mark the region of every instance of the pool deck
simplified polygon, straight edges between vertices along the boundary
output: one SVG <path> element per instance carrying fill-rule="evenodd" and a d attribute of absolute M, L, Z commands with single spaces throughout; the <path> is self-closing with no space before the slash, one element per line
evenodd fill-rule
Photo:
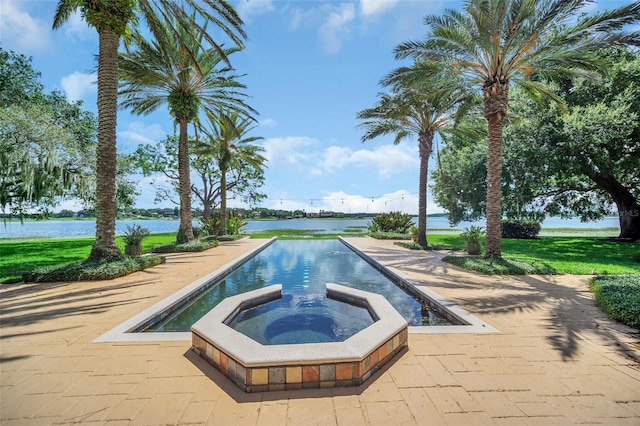
<path fill-rule="evenodd" d="M 209 424 L 216 425 L 378 425 L 571 424 L 640 425 L 640 332 L 609 320 L 595 307 L 584 276 L 525 276 L 491 277 L 470 273 L 441 262 L 442 253 L 409 251 L 371 238 L 348 238 L 351 243 L 410 278 L 429 287 L 501 331 L 496 334 L 409 334 L 409 350 L 379 371 L 372 380 L 359 387 L 245 394 L 190 350 L 190 341 L 91 343 L 97 337 L 155 303 L 257 245 L 256 239 L 224 243 L 206 252 L 168 255 L 166 264 L 111 281 L 96 282 L 0 285 L 0 425 L 88 424 L 107 425 Z"/>

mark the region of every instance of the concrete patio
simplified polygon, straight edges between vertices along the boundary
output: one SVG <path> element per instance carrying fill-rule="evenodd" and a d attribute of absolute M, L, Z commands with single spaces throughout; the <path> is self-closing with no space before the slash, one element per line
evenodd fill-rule
<path fill-rule="evenodd" d="M 91 343 L 94 339 L 153 304 L 259 244 L 249 239 L 226 243 L 207 252 L 169 255 L 165 264 L 115 280 L 100 282 L 1 285 L 0 292 L 0 424 L 4 425 L 86 424 L 131 425 L 198 424 L 227 425 L 376 425 L 571 424 L 640 425 L 640 332 L 608 320 L 595 306 L 584 276 L 530 276 L 488 277 L 469 273 L 441 262 L 442 253 L 407 251 L 387 241 L 351 237 L 349 241 L 380 261 L 451 300 L 499 330 L 497 334 L 409 334 L 409 349 L 360 387 L 245 394 L 190 350 L 190 341 L 161 342 Z"/>

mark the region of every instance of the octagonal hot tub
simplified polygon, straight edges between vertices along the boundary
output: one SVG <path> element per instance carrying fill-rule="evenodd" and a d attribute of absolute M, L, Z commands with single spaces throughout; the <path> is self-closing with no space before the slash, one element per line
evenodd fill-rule
<path fill-rule="evenodd" d="M 332 336 L 327 342 L 326 335 L 334 332 L 322 332 L 318 342 L 312 343 L 262 344 L 231 327 L 244 312 L 282 298 L 280 284 L 226 298 L 191 327 L 193 350 L 215 367 L 245 392 L 352 386 L 360 385 L 408 345 L 407 321 L 380 295 L 335 284 L 327 283 L 326 287 L 327 297 L 338 303 L 349 305 L 342 315 L 347 319 L 351 308 L 364 309 L 371 320 L 365 325 L 356 329 L 339 341 Z M 340 323 L 340 316 L 329 318 L 325 316 L 321 321 L 319 317 L 307 323 L 294 319 L 296 335 L 305 334 L 304 327 L 309 326 L 308 335 L 318 334 L 317 321 L 332 324 L 332 329 L 342 330 L 344 324 Z M 286 315 L 278 315 L 276 322 L 286 320 Z M 268 330 L 274 325 L 265 323 L 263 329 Z"/>

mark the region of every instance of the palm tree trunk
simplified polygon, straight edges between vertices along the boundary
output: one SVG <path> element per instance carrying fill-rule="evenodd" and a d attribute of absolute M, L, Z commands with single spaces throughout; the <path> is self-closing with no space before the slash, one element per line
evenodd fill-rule
<path fill-rule="evenodd" d="M 428 170 L 428 162 L 432 151 L 433 133 L 423 133 L 421 132 L 419 136 L 419 150 L 420 160 L 419 183 L 419 195 L 418 218 L 418 239 L 417 243 L 424 248 L 426 248 L 428 244 L 426 233 L 427 227 L 427 192 Z"/>
<path fill-rule="evenodd" d="M 226 168 L 221 168 L 220 194 L 221 199 L 220 208 L 220 223 L 219 234 L 223 235 L 227 234 L 226 218 L 227 216 L 227 195 Z"/>
<path fill-rule="evenodd" d="M 180 225 L 177 237 L 177 244 L 185 243 L 194 239 L 192 220 L 191 195 L 190 172 L 189 146 L 188 141 L 188 120 L 185 118 L 179 118 L 179 133 L 178 156 L 179 189 L 180 193 Z"/>
<path fill-rule="evenodd" d="M 486 247 L 485 256 L 489 258 L 501 258 L 502 186 L 502 155 L 503 121 L 507 114 L 508 90 L 508 81 L 501 81 L 496 76 L 495 81 L 491 81 L 485 84 L 484 95 L 484 115 L 488 123 L 487 166 L 486 224 Z"/>
<path fill-rule="evenodd" d="M 488 131 L 487 166 L 487 184 L 486 207 L 486 257 L 497 258 L 501 258 L 501 231 L 502 209 L 501 203 L 502 193 L 501 183 L 502 179 L 502 121 L 495 123 L 489 122 Z"/>
<path fill-rule="evenodd" d="M 117 33 L 111 30 L 103 29 L 99 33 L 98 84 L 98 137 L 96 175 L 96 239 L 90 254 L 90 258 L 103 259 L 111 257 L 120 257 L 121 253 L 115 242 L 115 224 L 117 211 L 116 194 L 117 153 L 116 144 L 118 69 L 118 57 L 119 37 Z"/>

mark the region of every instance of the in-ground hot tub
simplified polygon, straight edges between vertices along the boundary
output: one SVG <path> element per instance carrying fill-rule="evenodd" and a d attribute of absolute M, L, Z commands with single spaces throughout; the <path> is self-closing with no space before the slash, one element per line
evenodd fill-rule
<path fill-rule="evenodd" d="M 373 322 L 342 341 L 325 341 L 314 343 L 262 344 L 229 326 L 242 312 L 281 298 L 281 285 L 275 285 L 230 297 L 224 300 L 191 327 L 193 350 L 215 367 L 245 392 L 352 386 L 360 385 L 408 345 L 408 325 L 406 320 L 380 295 L 335 284 L 327 283 L 326 287 L 327 297 L 338 302 L 366 309 Z"/>

